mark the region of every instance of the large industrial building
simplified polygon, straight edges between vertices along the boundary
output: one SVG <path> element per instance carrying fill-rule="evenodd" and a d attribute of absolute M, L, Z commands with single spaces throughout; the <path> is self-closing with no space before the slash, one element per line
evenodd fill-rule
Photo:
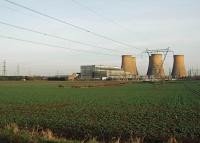
<path fill-rule="evenodd" d="M 126 72 L 120 68 L 118 67 L 112 67 L 100 65 L 85 65 L 81 66 L 81 79 L 122 79 L 120 80 L 125 79 L 134 79 L 137 77 L 133 75 L 129 72 Z"/>

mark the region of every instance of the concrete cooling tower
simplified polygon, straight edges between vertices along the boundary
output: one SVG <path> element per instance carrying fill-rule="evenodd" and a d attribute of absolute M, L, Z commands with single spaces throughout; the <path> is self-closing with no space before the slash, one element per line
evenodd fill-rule
<path fill-rule="evenodd" d="M 151 57 L 150 55 L 149 58 L 149 64 L 147 74 L 149 77 L 151 74 L 152 68 L 151 70 L 152 67 L 151 62 L 152 64 Z"/>
<path fill-rule="evenodd" d="M 149 65 L 148 69 L 147 74 L 150 79 L 150 77 L 159 78 L 164 78 L 165 76 L 164 69 L 162 64 L 163 64 L 162 58 L 162 54 L 151 54 L 153 55 L 149 56 Z"/>
<path fill-rule="evenodd" d="M 172 77 L 175 78 L 182 78 L 187 76 L 187 73 L 185 68 L 184 59 L 184 55 L 174 55 L 174 61 L 172 73 Z"/>
<path fill-rule="evenodd" d="M 131 55 L 122 55 L 122 63 L 121 67 L 125 72 L 129 72 L 133 75 L 138 75 L 138 73 L 136 63 L 136 57 L 132 57 Z"/>

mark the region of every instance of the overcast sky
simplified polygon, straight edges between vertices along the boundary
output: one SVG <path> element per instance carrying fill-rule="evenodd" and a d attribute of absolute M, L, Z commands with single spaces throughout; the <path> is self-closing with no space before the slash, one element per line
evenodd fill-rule
<path fill-rule="evenodd" d="M 200 15 L 200 0 L 83 0 L 19 0 L 10 0 L 23 5 L 78 26 L 82 27 L 94 32 L 111 38 L 118 41 L 132 45 L 132 47 L 119 44 L 109 40 L 104 39 L 76 29 L 68 25 L 54 21 L 13 5 L 3 0 L 0 0 L 0 22 L 4 22 L 18 26 L 50 34 L 77 41 L 95 45 L 99 47 L 90 47 L 74 43 L 64 40 L 49 37 L 13 28 L 0 24 L 0 36 L 7 36 L 27 40 L 55 45 L 66 48 L 66 49 L 44 46 L 7 39 L 0 37 L 0 69 L 2 72 L 2 63 L 5 58 L 7 65 L 7 75 L 15 75 L 17 72 L 17 64 L 20 68 L 20 74 L 35 75 L 44 75 L 67 74 L 80 71 L 80 65 L 89 65 L 91 64 L 121 66 L 121 54 L 131 54 L 137 56 L 137 64 L 139 69 L 139 73 L 145 74 L 148 66 L 148 58 L 144 53 L 142 56 L 142 51 L 146 48 L 152 49 L 172 47 L 176 54 L 185 54 L 186 68 L 200 68 Z M 167 75 L 172 65 L 172 54 L 169 54 L 165 63 L 165 68 Z M 96 53 L 89 53 L 81 52 L 83 50 L 91 51 Z M 82 50 L 78 51 L 67 50 L 67 48 Z M 100 47 L 110 49 L 112 50 L 101 49 Z"/>

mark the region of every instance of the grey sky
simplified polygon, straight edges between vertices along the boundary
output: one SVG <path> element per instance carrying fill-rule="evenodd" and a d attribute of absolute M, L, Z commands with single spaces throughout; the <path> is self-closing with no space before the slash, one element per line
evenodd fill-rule
<path fill-rule="evenodd" d="M 98 53 L 116 54 L 136 54 L 138 63 L 139 72 L 145 75 L 147 68 L 148 60 L 148 56 L 138 56 L 145 47 L 151 49 L 172 47 L 176 54 L 184 54 L 187 68 L 200 68 L 199 62 L 200 44 L 200 0 L 111 0 L 75 0 L 78 2 L 92 9 L 104 18 L 98 16 L 70 0 L 11 0 L 27 6 L 47 14 L 91 30 L 95 32 L 129 44 L 141 49 L 139 50 L 117 44 L 107 40 L 93 36 L 87 33 L 75 29 L 69 26 L 48 19 L 12 5 L 2 0 L 0 0 L 0 20 L 8 23 L 51 34 L 63 37 L 112 49 L 114 51 L 108 51 L 101 49 L 84 46 L 65 41 L 47 37 L 25 31 L 16 29 L 0 24 L 0 35 L 10 36 L 23 39 L 52 44 L 72 48 L 94 51 Z M 57 73 L 64 74 L 68 74 L 74 72 L 79 72 L 80 65 L 85 64 L 99 64 L 121 66 L 121 56 L 109 56 L 97 54 L 90 54 L 37 45 L 10 40 L 0 38 L 0 60 L 7 59 L 8 74 L 12 75 L 16 74 L 18 63 L 20 66 L 20 74 L 33 74 L 52 75 Z M 169 55 L 166 60 L 165 66 L 167 74 L 169 69 L 172 65 L 172 55 Z M 118 24 L 114 24 L 106 19 L 111 19 Z"/>

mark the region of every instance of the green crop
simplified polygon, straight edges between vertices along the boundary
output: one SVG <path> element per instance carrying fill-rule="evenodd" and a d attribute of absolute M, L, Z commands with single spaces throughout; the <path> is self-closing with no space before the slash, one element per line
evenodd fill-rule
<path fill-rule="evenodd" d="M 178 138 L 189 138 L 193 139 L 198 137 L 200 133 L 200 81 L 194 81 L 167 82 L 163 83 L 130 83 L 123 86 L 84 88 L 72 88 L 70 84 L 80 84 L 77 82 L 44 82 L 35 81 L 31 82 L 0 82 L 0 125 L 3 126 L 9 123 L 17 123 L 20 127 L 29 128 L 39 127 L 43 129 L 49 128 L 58 134 L 62 134 L 64 136 L 81 139 L 88 135 L 89 135 L 101 138 L 109 138 L 116 137 L 127 138 L 132 135 L 150 137 L 160 139 L 174 136 Z M 59 85 L 63 85 L 65 88 L 59 88 Z"/>

